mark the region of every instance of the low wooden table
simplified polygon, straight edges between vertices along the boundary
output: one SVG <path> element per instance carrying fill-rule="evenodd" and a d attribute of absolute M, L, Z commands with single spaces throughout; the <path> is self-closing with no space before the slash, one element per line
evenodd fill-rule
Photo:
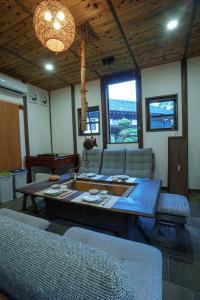
<path fill-rule="evenodd" d="M 87 225 L 112 231 L 124 236 L 128 236 L 130 229 L 135 226 L 139 216 L 155 218 L 157 203 L 159 198 L 161 185 L 161 180 L 141 179 L 136 179 L 134 184 L 108 182 L 106 180 L 106 176 L 102 176 L 104 180 L 87 180 L 81 179 L 81 182 L 89 184 L 90 182 L 90 187 L 100 186 L 105 184 L 114 190 L 122 191 L 123 193 L 118 192 L 119 198 L 111 208 L 99 207 L 94 207 L 83 202 L 81 203 L 76 203 L 65 198 L 64 201 L 55 197 L 51 198 L 47 196 L 43 195 L 47 206 L 47 212 L 49 217 L 62 218 L 73 222 Z M 24 194 L 23 209 L 26 209 L 26 200 L 27 196 L 31 196 L 34 208 L 37 210 L 34 198 L 38 196 L 38 192 L 47 188 L 53 183 L 48 181 L 41 182 L 30 184 L 17 190 L 19 192 Z M 66 174 L 56 183 L 60 184 L 72 179 L 70 175 Z M 81 190 L 85 190 L 84 186 Z"/>

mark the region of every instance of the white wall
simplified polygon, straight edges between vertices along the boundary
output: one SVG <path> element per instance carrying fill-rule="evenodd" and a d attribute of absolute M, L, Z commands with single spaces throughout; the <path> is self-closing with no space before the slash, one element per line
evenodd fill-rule
<path fill-rule="evenodd" d="M 189 152 L 189 187 L 195 189 L 200 189 L 200 136 L 198 130 L 199 130 L 200 114 L 200 57 L 196 57 L 188 60 L 188 128 L 189 148 L 188 146 Z"/>
<path fill-rule="evenodd" d="M 53 153 L 67 153 L 71 154 L 74 152 L 73 145 L 73 137 L 72 114 L 71 90 L 70 86 L 62 89 L 56 90 L 51 92 L 50 96 L 51 106 L 51 117 L 52 131 L 52 135 Z"/>
<path fill-rule="evenodd" d="M 167 186 L 168 166 L 168 136 L 182 135 L 182 108 L 181 104 L 182 100 L 181 89 L 181 67 L 180 62 L 176 62 L 142 70 L 142 90 L 143 112 L 143 120 L 144 142 L 144 148 L 152 147 L 155 154 L 156 166 L 155 177 L 163 179 L 163 186 Z M 146 132 L 145 104 L 145 98 L 149 97 L 165 95 L 169 95 L 171 94 L 178 94 L 178 131 L 156 132 Z"/>
<path fill-rule="evenodd" d="M 103 147 L 102 138 L 102 122 L 101 103 L 101 93 L 100 80 L 94 80 L 96 81 L 91 81 L 87 83 L 86 88 L 87 92 L 88 91 L 86 96 L 87 98 L 88 106 L 99 106 L 100 114 L 100 135 L 95 136 L 95 137 L 97 140 L 98 147 L 101 148 Z M 76 85 L 75 88 L 75 97 L 76 117 L 77 137 L 77 149 L 79 154 L 83 153 L 82 152 L 83 147 L 82 146 L 85 139 L 85 137 L 83 136 L 79 136 L 78 129 L 77 110 L 77 109 L 81 107 L 81 100 L 80 89 L 81 89 L 80 85 Z"/>
<path fill-rule="evenodd" d="M 38 103 L 39 104 L 31 103 L 30 100 L 30 92 L 35 92 L 38 97 L 45 96 L 49 97 L 48 96 L 48 92 L 44 90 L 32 85 L 28 85 L 28 95 L 27 104 L 28 116 L 29 136 L 30 154 L 35 155 L 45 153 L 51 153 L 51 143 L 50 128 L 50 124 L 49 103 L 45 105 Z"/>

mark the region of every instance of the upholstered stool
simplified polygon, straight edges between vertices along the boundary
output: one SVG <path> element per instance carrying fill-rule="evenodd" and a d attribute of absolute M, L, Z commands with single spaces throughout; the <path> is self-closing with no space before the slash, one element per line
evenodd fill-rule
<path fill-rule="evenodd" d="M 184 234 L 184 225 L 185 225 L 190 214 L 190 208 L 188 200 L 185 196 L 176 194 L 161 193 L 160 196 L 157 208 L 156 218 L 153 230 L 152 239 L 153 241 L 157 240 L 159 231 L 160 223 L 170 226 L 170 225 L 175 227 L 176 232 L 177 242 L 179 246 L 181 245 L 184 239 L 182 235 Z"/>
<path fill-rule="evenodd" d="M 9 209 L 3 208 L 1 209 L 0 210 L 0 215 L 2 215 L 6 217 L 8 217 L 15 220 L 32 226 L 40 229 L 45 230 L 49 227 L 50 223 L 49 221 L 36 217 L 19 212 Z"/>

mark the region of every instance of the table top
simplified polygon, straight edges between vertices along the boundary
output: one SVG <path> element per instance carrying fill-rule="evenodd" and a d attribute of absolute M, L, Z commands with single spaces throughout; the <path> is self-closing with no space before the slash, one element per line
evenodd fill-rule
<path fill-rule="evenodd" d="M 134 183 L 135 187 L 128 197 L 120 197 L 118 201 L 112 206 L 111 210 L 123 213 L 131 214 L 139 216 L 154 217 L 156 212 L 156 209 L 160 193 L 161 185 L 161 180 L 157 179 L 147 179 L 137 178 Z M 46 189 L 54 183 L 47 180 L 47 181 L 32 183 L 18 189 L 17 191 L 26 195 L 33 195 L 40 191 Z M 59 181 L 56 181 L 56 183 L 60 184 L 70 180 L 72 175 L 67 174 L 66 175 L 62 175 Z M 103 180 L 96 180 L 99 181 L 105 181 L 110 176 L 103 176 Z M 106 182 L 112 184 L 115 182 Z"/>

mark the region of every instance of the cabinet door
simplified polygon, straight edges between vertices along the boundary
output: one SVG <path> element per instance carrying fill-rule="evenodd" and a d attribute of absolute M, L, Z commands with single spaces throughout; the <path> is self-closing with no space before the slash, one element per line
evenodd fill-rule
<path fill-rule="evenodd" d="M 168 149 L 168 180 L 169 192 L 172 193 L 187 195 L 188 193 L 188 144 L 187 139 L 180 137 L 170 137 L 168 143 L 169 148 Z"/>

